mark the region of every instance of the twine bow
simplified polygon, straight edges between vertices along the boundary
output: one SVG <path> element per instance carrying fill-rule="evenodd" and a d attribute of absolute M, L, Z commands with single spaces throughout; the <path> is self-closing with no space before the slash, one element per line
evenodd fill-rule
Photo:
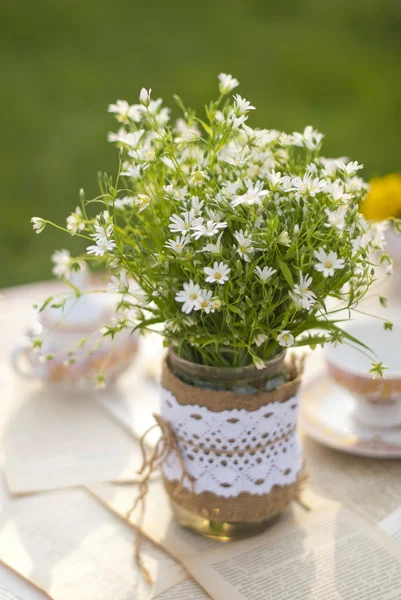
<path fill-rule="evenodd" d="M 138 473 L 142 478 L 139 484 L 139 489 L 138 494 L 133 505 L 126 515 L 128 521 L 139 505 L 140 507 L 140 512 L 138 520 L 136 524 L 135 559 L 137 565 L 143 575 L 145 580 L 149 585 L 153 584 L 152 578 L 147 568 L 144 563 L 141 551 L 142 534 L 141 529 L 145 514 L 145 500 L 147 495 L 152 474 L 166 462 L 172 453 L 176 455 L 181 467 L 181 477 L 174 492 L 175 495 L 184 488 L 184 482 L 187 478 L 191 485 L 192 493 L 194 489 L 195 478 L 188 472 L 185 462 L 179 443 L 171 424 L 158 414 L 153 414 L 156 423 L 146 430 L 140 439 L 140 447 L 142 455 L 142 466 Z M 160 429 L 160 437 L 154 448 L 149 452 L 149 448 L 146 444 L 146 437 L 156 428 Z"/>

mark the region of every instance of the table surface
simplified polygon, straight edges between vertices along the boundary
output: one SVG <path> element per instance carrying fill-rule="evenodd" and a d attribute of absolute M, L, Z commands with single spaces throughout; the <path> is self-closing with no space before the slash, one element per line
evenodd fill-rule
<path fill-rule="evenodd" d="M 345 503 L 372 523 L 376 523 L 401 504 L 401 482 L 397 491 L 392 483 L 401 480 L 401 461 L 396 460 L 390 461 L 362 458 L 345 455 L 319 445 L 311 440 L 304 440 L 305 450 L 312 474 L 309 490 L 312 495 L 316 494 Z M 63 284 L 54 281 L 15 287 L 0 291 L 0 390 L 2 385 L 1 370 L 9 364 L 10 354 L 14 345 L 31 322 L 34 314 L 33 304 L 39 302 L 48 296 L 63 290 Z M 0 598 L 3 589 L 12 592 L 22 600 L 36 600 L 47 597 L 0 563 Z M 390 310 L 386 314 L 381 308 L 379 312 L 390 318 L 399 318 L 401 314 L 401 305 L 396 288 L 386 281 L 379 284 L 376 288 L 380 294 L 387 294 L 394 299 Z M 12 399 L 3 394 L 0 412 L 0 443 L 2 442 L 8 419 L 12 411 Z M 374 310 L 377 314 L 378 301 L 376 297 L 374 302 L 369 298 L 364 304 L 364 311 Z M 321 365 L 321 359 L 317 357 L 309 362 L 308 371 L 312 372 Z M 5 487 L 4 478 L 0 476 L 0 509 L 2 497 L 9 496 Z M 13 499 L 9 499 L 6 509 L 12 510 Z M 329 472 L 332 476 L 326 477 Z"/>

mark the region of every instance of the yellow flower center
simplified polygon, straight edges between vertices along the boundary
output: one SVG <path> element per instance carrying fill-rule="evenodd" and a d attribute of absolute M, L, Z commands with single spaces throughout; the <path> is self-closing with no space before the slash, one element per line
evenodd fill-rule
<path fill-rule="evenodd" d="M 325 267 L 329 269 L 330 268 L 332 268 L 332 261 L 330 260 L 326 260 L 325 265 Z"/>
<path fill-rule="evenodd" d="M 220 280 L 222 277 L 222 276 L 220 272 L 216 272 L 214 276 L 216 280 Z"/>

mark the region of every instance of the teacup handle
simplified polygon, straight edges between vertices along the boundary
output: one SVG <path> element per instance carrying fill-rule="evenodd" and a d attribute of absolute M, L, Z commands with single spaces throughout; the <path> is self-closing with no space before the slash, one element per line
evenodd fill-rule
<path fill-rule="evenodd" d="M 11 356 L 11 363 L 13 368 L 17 374 L 21 377 L 25 379 L 31 379 L 35 378 L 35 373 L 33 368 L 28 368 L 29 362 L 27 356 L 28 351 L 32 348 L 31 344 L 31 340 L 29 338 L 25 338 L 24 340 L 14 346 Z"/>

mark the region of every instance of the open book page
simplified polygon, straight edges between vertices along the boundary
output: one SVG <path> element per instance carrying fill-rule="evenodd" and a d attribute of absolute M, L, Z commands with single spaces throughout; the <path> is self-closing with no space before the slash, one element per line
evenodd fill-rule
<path fill-rule="evenodd" d="M 266 534 L 231 544 L 219 550 L 181 558 L 189 571 L 215 600 L 300 600 L 338 600 L 342 599 L 381 600 L 398 600 L 401 596 L 401 552 L 397 543 L 377 529 L 366 525 L 363 521 L 342 509 L 314 511 L 305 517 L 301 524 L 294 525 L 288 524 L 278 525 Z"/>
<path fill-rule="evenodd" d="M 146 499 L 145 517 L 140 526 L 145 535 L 157 544 L 163 547 L 174 556 L 181 560 L 182 555 L 203 553 L 210 550 L 222 548 L 222 542 L 217 540 L 209 539 L 194 533 L 178 525 L 173 515 L 168 497 L 161 481 L 153 481 L 150 486 Z M 125 519 L 127 513 L 133 505 L 138 492 L 138 487 L 134 485 L 104 484 L 95 484 L 88 489 L 110 509 Z M 281 521 L 296 521 L 306 513 L 303 509 L 294 504 L 282 513 Z M 138 516 L 135 512 L 131 517 L 132 524 L 137 524 Z"/>
<path fill-rule="evenodd" d="M 8 390 L 2 390 L 2 397 L 13 403 L 14 407 L 5 427 L 3 450 L 3 458 L 4 470 L 8 485 L 12 493 L 16 494 L 84 484 L 96 481 L 135 481 L 142 460 L 138 442 L 112 419 L 105 412 L 91 393 L 70 393 L 49 385 L 20 383 L 12 397 L 8 397 Z"/>
<path fill-rule="evenodd" d="M 210 596 L 192 579 L 189 579 L 185 581 L 154 597 L 158 600 L 210 600 Z"/>
<path fill-rule="evenodd" d="M 131 598 L 146 600 L 153 595 L 136 565 L 134 558 L 135 530 L 107 510 L 84 490 L 76 489 L 31 496 L 30 501 L 30 510 L 18 510 L 0 526 L 0 560 L 50 595 L 55 600 L 111 600 L 127 600 Z M 142 549 L 144 561 L 156 584 L 154 593 L 159 593 L 184 580 L 186 575 L 182 568 L 167 554 L 149 542 L 144 542 Z"/>
<path fill-rule="evenodd" d="M 4 564 L 0 563 L 0 600 L 48 600 L 49 597 L 20 576 L 15 573 Z"/>
<path fill-rule="evenodd" d="M 186 553 L 202 552 L 209 549 L 221 547 L 219 542 L 193 533 L 179 526 L 174 519 L 169 500 L 161 481 L 157 480 L 151 483 L 145 502 L 146 509 L 144 519 L 140 525 L 141 529 L 148 538 L 164 548 L 173 555 L 177 557 Z M 127 512 L 131 509 L 138 494 L 138 486 L 134 484 L 104 484 L 93 484 L 88 489 L 93 494 L 106 506 L 121 517 L 126 518 Z M 130 519 L 133 524 L 138 524 L 138 512 L 132 514 Z"/>
<path fill-rule="evenodd" d="M 400 507 L 394 511 L 381 521 L 378 525 L 378 527 L 396 540 L 401 542 L 401 507 Z"/>
<path fill-rule="evenodd" d="M 304 437 L 303 441 L 310 477 L 308 488 L 313 492 L 315 501 L 320 496 L 329 500 L 340 502 L 353 513 L 363 518 L 371 524 L 376 524 L 400 505 L 401 495 L 401 466 L 399 460 L 383 460 L 359 457 L 335 451 Z M 308 505 L 308 489 L 303 495 L 303 499 Z M 309 505 L 313 508 L 321 504 L 312 501 Z"/>

